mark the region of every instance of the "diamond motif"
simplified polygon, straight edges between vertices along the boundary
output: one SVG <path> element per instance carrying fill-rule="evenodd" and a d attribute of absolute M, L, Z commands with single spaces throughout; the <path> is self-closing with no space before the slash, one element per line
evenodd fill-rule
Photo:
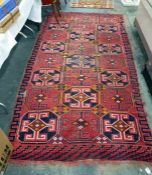
<path fill-rule="evenodd" d="M 108 62 L 113 65 L 115 64 L 115 60 L 112 59 Z"/>
<path fill-rule="evenodd" d="M 83 93 L 79 93 L 74 96 L 72 97 L 78 101 L 79 101 L 81 102 L 86 100 L 90 97 L 89 96 Z"/>
<path fill-rule="evenodd" d="M 81 81 L 83 81 L 87 78 L 83 75 L 80 75 L 77 79 Z"/>
<path fill-rule="evenodd" d="M 117 94 L 111 98 L 117 103 L 120 103 L 125 99 L 121 97 L 121 96 Z"/>
<path fill-rule="evenodd" d="M 112 125 L 114 128 L 122 132 L 123 132 L 129 128 L 128 123 L 127 125 L 124 121 L 120 120 L 118 121 Z"/>
<path fill-rule="evenodd" d="M 88 125 L 88 122 L 83 119 L 84 118 L 80 118 L 73 123 L 78 129 L 82 129 Z"/>
<path fill-rule="evenodd" d="M 52 79 L 52 76 L 48 74 L 44 74 L 40 76 L 39 79 L 43 81 L 50 80 Z"/>
<path fill-rule="evenodd" d="M 110 78 L 109 76 L 109 80 L 114 81 L 118 81 L 122 79 L 122 78 L 116 75 L 117 74 L 112 74 Z"/>
<path fill-rule="evenodd" d="M 46 125 L 42 120 L 38 119 L 35 120 L 31 123 L 29 125 L 27 125 L 35 131 L 39 131 L 43 128 L 47 126 Z"/>
<path fill-rule="evenodd" d="M 53 58 L 50 57 L 45 60 L 47 63 L 53 63 L 54 62 Z"/>
<path fill-rule="evenodd" d="M 33 98 L 38 101 L 39 102 L 40 102 L 44 101 L 47 97 L 43 94 L 39 94 Z"/>

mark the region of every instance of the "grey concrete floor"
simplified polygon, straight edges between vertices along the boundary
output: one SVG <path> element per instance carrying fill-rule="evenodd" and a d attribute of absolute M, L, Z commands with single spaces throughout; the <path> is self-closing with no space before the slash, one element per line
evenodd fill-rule
<path fill-rule="evenodd" d="M 13 164 L 9 163 L 7 169 L 5 173 L 7 175 L 125 175 L 141 175 L 152 174 L 152 167 L 149 163 L 143 162 L 123 162 L 125 161 L 117 162 L 99 162 L 91 161 L 88 163 L 80 162 L 76 164 L 67 164 L 62 163 L 54 164 L 34 164 L 30 163 L 25 165 L 21 164 Z M 0 71 L 0 96 L 1 102 L 4 102 L 7 106 L 8 110 L 8 114 L 3 113 L 3 109 L 0 109 L 0 126 L 5 132 L 7 135 L 12 115 L 13 107 L 15 103 L 16 96 L 19 84 L 21 81 L 23 75 L 23 71 L 25 67 L 33 45 L 36 38 L 37 32 L 34 37 L 27 31 L 23 28 L 24 32 L 30 37 L 27 40 L 22 37 L 18 38 L 18 44 L 14 48 Z M 142 98 L 145 104 L 144 106 L 150 126 L 152 127 L 152 114 L 151 109 L 152 103 L 152 99 L 149 93 L 144 79 L 141 73 L 144 64 L 147 58 L 146 54 L 134 25 L 134 21 L 138 8 L 136 7 L 123 7 L 120 0 L 114 0 L 114 9 L 97 9 L 75 8 L 70 8 L 69 5 L 65 5 L 63 1 L 62 6 L 62 11 L 81 12 L 111 13 L 115 13 L 124 14 L 126 27 L 130 40 L 133 52 L 135 63 L 137 70 L 139 79 L 140 87 Z M 45 16 L 48 9 L 43 8 L 43 16 Z M 32 24 L 29 24 L 34 28 L 36 32 L 37 28 Z"/>

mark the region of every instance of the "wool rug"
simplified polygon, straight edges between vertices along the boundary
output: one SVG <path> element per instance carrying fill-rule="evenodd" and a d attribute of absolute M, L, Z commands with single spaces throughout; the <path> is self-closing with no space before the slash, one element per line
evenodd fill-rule
<path fill-rule="evenodd" d="M 77 8 L 75 7 L 80 8 L 113 8 L 113 0 L 72 0 L 71 5 L 71 7 L 74 7 Z"/>
<path fill-rule="evenodd" d="M 9 134 L 9 138 L 15 148 L 11 157 L 15 160 L 50 161 L 50 160 L 63 161 L 69 161 L 89 159 L 108 160 L 127 160 L 152 161 L 152 137 L 144 111 L 140 95 L 137 75 L 127 34 L 125 30 L 123 16 L 118 14 L 77 13 L 68 13 L 62 13 L 62 20 L 59 26 L 56 22 L 51 13 L 42 25 L 40 32 L 27 65 L 17 98 L 14 111 L 14 115 Z"/>

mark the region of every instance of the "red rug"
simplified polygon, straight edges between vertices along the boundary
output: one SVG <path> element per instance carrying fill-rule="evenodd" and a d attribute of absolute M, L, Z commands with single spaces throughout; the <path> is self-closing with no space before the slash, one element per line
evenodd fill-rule
<path fill-rule="evenodd" d="M 127 34 L 123 25 L 123 19 L 122 15 L 110 14 L 68 13 L 62 13 L 62 22 L 59 26 L 51 15 L 47 18 L 42 27 L 31 57 L 28 63 L 23 80 L 21 84 L 14 112 L 14 116 L 11 127 L 9 137 L 14 147 L 12 159 L 19 160 L 50 161 L 49 160 L 67 161 L 88 159 L 111 160 L 135 160 L 152 161 L 152 137 L 145 115 L 142 102 L 140 97 L 136 71 Z"/>

